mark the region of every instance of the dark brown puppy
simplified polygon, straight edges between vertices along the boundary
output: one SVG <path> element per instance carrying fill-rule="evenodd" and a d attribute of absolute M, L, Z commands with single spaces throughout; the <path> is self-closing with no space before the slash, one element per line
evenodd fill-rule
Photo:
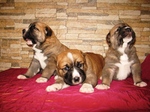
<path fill-rule="evenodd" d="M 69 49 L 59 54 L 57 58 L 57 67 L 58 77 L 56 78 L 56 82 L 52 85 L 47 87 L 47 89 L 46 89 L 48 92 L 53 91 L 57 91 L 64 88 L 68 87 L 70 85 L 75 85 L 82 84 L 81 89 L 80 87 L 80 92 L 86 93 L 90 93 L 94 92 L 94 88 L 96 85 L 101 75 L 102 69 L 104 65 L 104 60 L 102 56 L 98 54 L 90 53 L 84 53 L 79 50 L 73 49 Z"/>
<path fill-rule="evenodd" d="M 47 25 L 43 23 L 39 22 L 33 22 L 35 23 L 31 23 L 27 29 L 23 29 L 23 37 L 24 39 L 27 43 L 27 45 L 32 46 L 33 46 L 34 54 L 32 61 L 28 70 L 25 74 L 21 75 L 20 75 L 16 78 L 21 79 L 26 79 L 34 76 L 35 75 L 42 69 L 42 73 L 41 77 L 36 80 L 36 82 L 40 83 L 45 82 L 49 79 L 54 72 L 56 68 L 56 56 L 63 51 L 64 51 L 69 48 L 60 43 L 60 42 L 55 35 L 51 28 Z"/>
<path fill-rule="evenodd" d="M 122 80 L 126 79 L 131 72 L 133 76 L 134 85 L 141 87 L 143 87 L 147 85 L 146 83 L 142 81 L 141 76 L 141 67 L 140 62 L 136 53 L 136 49 L 134 46 L 135 40 L 136 42 L 136 37 L 135 33 L 131 27 L 127 24 L 125 23 L 121 23 L 116 25 L 111 29 L 106 38 L 106 40 L 109 46 L 109 48 L 106 54 L 105 63 L 104 70 L 103 68 L 102 75 L 102 84 L 97 85 L 96 88 L 99 89 L 109 89 L 110 87 L 110 83 L 111 83 L 113 79 Z"/>

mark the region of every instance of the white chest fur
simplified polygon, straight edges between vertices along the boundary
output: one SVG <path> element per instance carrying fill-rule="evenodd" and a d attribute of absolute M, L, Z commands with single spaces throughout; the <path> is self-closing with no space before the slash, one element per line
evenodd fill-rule
<path fill-rule="evenodd" d="M 120 63 L 116 63 L 115 65 L 119 68 L 117 76 L 117 79 L 120 80 L 126 79 L 127 77 L 131 72 L 131 67 L 130 69 L 132 62 L 133 64 L 133 61 L 129 61 L 128 58 L 127 53 L 126 55 L 124 51 L 127 46 L 127 44 L 128 40 L 127 43 L 125 39 L 123 46 L 118 49 L 118 52 L 119 50 L 122 54 L 122 56 L 120 56 Z"/>
<path fill-rule="evenodd" d="M 34 46 L 37 46 L 35 45 L 34 44 L 33 49 L 35 52 L 34 58 L 38 60 L 40 63 L 42 69 L 44 69 L 46 66 L 46 62 L 44 61 L 48 58 L 45 56 L 44 55 L 42 52 L 42 50 L 38 49 Z"/>

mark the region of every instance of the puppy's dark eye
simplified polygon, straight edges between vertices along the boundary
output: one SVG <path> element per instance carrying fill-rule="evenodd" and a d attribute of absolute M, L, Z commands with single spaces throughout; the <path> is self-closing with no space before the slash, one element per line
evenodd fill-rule
<path fill-rule="evenodd" d="M 35 27 L 34 29 L 39 31 L 39 29 Z"/>
<path fill-rule="evenodd" d="M 119 26 L 116 31 L 118 32 L 123 28 Z"/>
<path fill-rule="evenodd" d="M 83 63 L 77 62 L 77 67 L 79 68 L 83 67 Z"/>
<path fill-rule="evenodd" d="M 69 69 L 69 66 L 66 65 L 63 69 L 65 71 L 69 71 L 70 67 Z"/>
<path fill-rule="evenodd" d="M 29 26 L 30 30 L 38 30 L 39 31 L 38 27 L 37 29 L 35 25 L 31 25 Z"/>
<path fill-rule="evenodd" d="M 34 30 L 35 29 L 35 25 L 30 25 L 29 28 L 30 30 Z"/>

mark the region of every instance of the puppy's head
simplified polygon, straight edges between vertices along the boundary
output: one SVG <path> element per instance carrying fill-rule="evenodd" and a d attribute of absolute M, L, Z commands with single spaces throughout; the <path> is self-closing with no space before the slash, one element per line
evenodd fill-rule
<path fill-rule="evenodd" d="M 51 36 L 53 32 L 49 26 L 43 23 L 39 22 L 34 22 L 30 24 L 28 28 L 22 30 L 23 38 L 27 43 L 27 45 L 32 46 L 34 44 L 36 44 L 43 43 L 47 37 Z"/>
<path fill-rule="evenodd" d="M 72 50 L 70 49 L 68 50 L 63 52 L 57 56 L 57 69 L 59 76 L 63 77 L 65 83 L 69 84 L 70 85 L 76 85 L 82 83 L 86 78 L 85 72 L 86 68 L 85 59 L 83 53 L 81 51 L 73 49 Z"/>
<path fill-rule="evenodd" d="M 130 48 L 133 46 L 136 40 L 135 37 L 136 39 L 135 32 L 133 30 L 128 24 L 124 23 L 120 23 L 120 24 L 115 25 L 110 31 L 107 35 L 106 38 L 107 44 L 108 42 L 109 47 L 111 47 L 115 49 L 123 45 L 124 42 L 127 42 L 127 44 L 129 47 Z"/>

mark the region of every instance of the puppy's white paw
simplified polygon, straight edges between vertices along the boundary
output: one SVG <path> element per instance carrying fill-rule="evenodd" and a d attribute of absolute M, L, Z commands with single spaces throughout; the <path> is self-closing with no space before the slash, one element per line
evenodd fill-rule
<path fill-rule="evenodd" d="M 146 83 L 142 81 L 143 82 L 135 83 L 134 85 L 139 87 L 143 87 L 147 86 L 147 83 Z"/>
<path fill-rule="evenodd" d="M 95 87 L 98 89 L 105 90 L 111 88 L 107 85 L 103 84 L 99 84 Z"/>
<path fill-rule="evenodd" d="M 53 78 L 56 80 L 60 78 L 61 78 L 61 77 L 57 75 Z"/>
<path fill-rule="evenodd" d="M 48 92 L 61 90 L 59 89 L 62 89 L 62 84 L 54 84 L 49 86 L 46 88 L 47 93 Z"/>
<path fill-rule="evenodd" d="M 18 74 L 17 79 L 27 79 L 27 77 L 23 75 L 19 75 Z"/>
<path fill-rule="evenodd" d="M 94 89 L 91 84 L 85 83 L 84 83 L 80 89 L 79 91 L 83 93 L 93 93 L 94 91 Z"/>
<path fill-rule="evenodd" d="M 36 82 L 39 83 L 44 83 L 48 81 L 48 79 L 43 77 L 40 77 L 36 79 Z"/>

